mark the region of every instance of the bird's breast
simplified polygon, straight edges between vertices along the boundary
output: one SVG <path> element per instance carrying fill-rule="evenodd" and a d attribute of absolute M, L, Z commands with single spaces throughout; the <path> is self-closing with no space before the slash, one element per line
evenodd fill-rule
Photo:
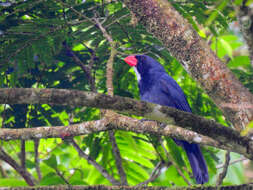
<path fill-rule="evenodd" d="M 171 98 L 161 90 L 160 84 L 155 84 L 151 86 L 146 87 L 145 85 L 141 85 L 141 82 L 139 86 L 140 92 L 140 96 L 141 100 L 153 103 L 158 104 L 165 106 L 175 107 L 175 106 Z"/>

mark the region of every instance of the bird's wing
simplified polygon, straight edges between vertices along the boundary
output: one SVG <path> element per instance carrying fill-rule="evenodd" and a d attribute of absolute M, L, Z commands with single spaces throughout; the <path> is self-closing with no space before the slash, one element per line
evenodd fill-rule
<path fill-rule="evenodd" d="M 181 88 L 176 82 L 173 78 L 169 77 L 166 73 L 166 75 L 162 75 L 159 80 L 160 85 L 162 92 L 166 94 L 170 100 L 174 104 L 175 108 L 179 109 L 180 110 L 188 112 L 192 112 L 190 107 L 188 103 L 185 95 Z"/>

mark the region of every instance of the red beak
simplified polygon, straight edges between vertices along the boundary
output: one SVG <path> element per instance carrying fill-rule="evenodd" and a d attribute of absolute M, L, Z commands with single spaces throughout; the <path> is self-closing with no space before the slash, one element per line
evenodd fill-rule
<path fill-rule="evenodd" d="M 128 65 L 132 66 L 136 66 L 138 61 L 135 57 L 136 56 L 129 56 L 124 59 L 124 60 Z"/>

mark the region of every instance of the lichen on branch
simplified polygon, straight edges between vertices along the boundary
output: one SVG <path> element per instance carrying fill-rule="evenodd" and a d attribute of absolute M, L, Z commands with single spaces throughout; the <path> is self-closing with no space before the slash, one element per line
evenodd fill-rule
<path fill-rule="evenodd" d="M 191 113 L 185 112 L 172 108 L 166 106 L 162 106 L 150 103 L 117 96 L 110 96 L 103 94 L 74 90 L 52 89 L 38 89 L 16 88 L 10 89 L 0 89 L 0 104 L 48 104 L 59 105 L 80 106 L 97 107 L 95 108 L 109 109 L 129 114 L 133 114 L 144 117 L 148 119 L 155 120 L 171 125 L 176 125 L 186 129 L 191 130 L 205 136 L 207 136 L 215 140 L 222 146 L 226 145 L 230 147 L 229 150 L 242 154 L 249 159 L 253 159 L 253 144 L 251 139 L 246 136 L 242 137 L 239 132 L 210 120 L 204 118 Z M 117 121 L 117 118 L 110 120 Z M 96 122 L 95 120 L 90 122 Z"/>

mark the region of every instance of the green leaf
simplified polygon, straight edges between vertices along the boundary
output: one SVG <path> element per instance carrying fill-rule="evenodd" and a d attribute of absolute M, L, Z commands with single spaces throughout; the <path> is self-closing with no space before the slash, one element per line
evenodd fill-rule
<path fill-rule="evenodd" d="M 97 184 L 98 179 L 102 176 L 101 175 L 99 171 L 95 168 L 94 167 L 90 167 L 89 170 L 88 177 L 86 179 L 88 183 L 89 181 L 89 184 Z"/>
<path fill-rule="evenodd" d="M 213 11 L 212 13 L 206 21 L 206 25 L 208 26 L 208 25 L 212 24 L 213 21 L 217 18 L 219 14 L 221 14 L 223 10 L 227 5 L 229 2 L 229 0 L 222 0 L 219 6 L 214 10 Z"/>
<path fill-rule="evenodd" d="M 0 187 L 12 187 L 23 186 L 27 186 L 26 182 L 24 180 L 20 180 L 15 178 L 4 178 L 0 179 Z"/>
<path fill-rule="evenodd" d="M 238 68 L 243 67 L 241 68 L 250 67 L 250 60 L 249 56 L 236 56 L 238 57 L 234 57 L 234 59 L 230 60 L 228 64 L 227 65 L 231 68 Z"/>
<path fill-rule="evenodd" d="M 219 41 L 227 54 L 228 54 L 229 57 L 232 58 L 232 54 L 233 52 L 231 47 L 229 43 L 223 39 L 221 38 L 219 38 Z"/>
<path fill-rule="evenodd" d="M 137 152 L 130 150 L 132 149 L 127 149 L 125 146 L 125 148 L 121 148 L 121 149 L 122 156 L 123 158 L 128 160 L 129 159 L 134 161 L 138 163 L 143 166 L 147 167 L 148 168 L 153 168 L 154 166 L 153 164 L 149 159 L 142 157 L 142 155 Z"/>
<path fill-rule="evenodd" d="M 168 150 L 169 148 L 169 153 L 173 156 L 174 160 L 175 162 L 176 160 L 177 165 L 181 167 L 181 168 L 185 166 L 186 166 L 186 165 L 183 159 L 182 158 L 182 148 L 180 151 L 180 147 L 173 142 L 173 140 L 169 138 L 166 138 L 167 146 Z"/>
<path fill-rule="evenodd" d="M 252 6 L 251 5 L 253 2 L 253 0 L 247 0 L 246 4 L 244 5 L 248 6 Z M 244 0 L 240 0 L 242 1 Z"/>
<path fill-rule="evenodd" d="M 26 167 L 30 169 L 37 167 L 36 166 L 34 162 L 35 161 L 27 160 L 26 161 Z"/>
<path fill-rule="evenodd" d="M 237 185 L 245 183 L 244 171 L 242 162 L 239 162 L 235 164 L 229 166 L 227 174 L 223 182 L 224 186 L 226 184 L 237 184 Z M 239 159 L 241 156 L 235 153 L 231 152 L 230 155 L 231 161 Z M 223 164 L 224 162 L 224 157 L 225 151 L 223 151 L 223 154 L 219 154 L 221 158 Z M 222 169 L 220 169 L 218 173 L 222 171 Z"/>
<path fill-rule="evenodd" d="M 241 46 L 243 44 L 240 42 L 238 42 L 238 37 L 234 35 L 224 35 L 222 36 L 216 37 L 212 39 L 212 43 L 211 46 L 212 50 L 216 52 L 219 58 L 223 58 L 226 54 L 227 55 L 232 59 L 233 59 L 233 50 L 234 50 Z"/>
<path fill-rule="evenodd" d="M 129 159 L 134 161 L 148 168 L 153 168 L 153 163 L 149 160 L 153 159 L 153 160 L 157 157 L 154 155 L 154 151 L 152 147 L 148 145 L 146 145 L 147 147 L 147 149 L 143 149 L 146 147 L 141 145 L 148 144 L 141 141 L 136 142 L 130 134 L 131 133 L 119 132 L 118 132 L 116 138 L 117 136 L 117 143 L 119 147 L 122 157 L 128 160 Z M 120 137 L 119 135 L 120 133 Z"/>
<path fill-rule="evenodd" d="M 243 0 L 236 0 L 234 1 L 235 5 L 239 6 L 242 5 Z"/>
<path fill-rule="evenodd" d="M 122 3 L 111 3 L 106 6 L 106 7 L 109 12 L 109 14 L 114 14 L 114 13 L 122 8 Z"/>
<path fill-rule="evenodd" d="M 90 185 L 87 183 L 83 180 L 71 180 L 68 182 L 72 185 Z"/>
<path fill-rule="evenodd" d="M 56 169 L 57 167 L 57 163 L 56 156 L 53 154 L 52 154 L 49 159 L 45 160 L 44 159 L 44 163 L 45 163 L 50 167 Z"/>
<path fill-rule="evenodd" d="M 139 165 L 133 162 L 128 161 L 127 164 L 128 165 L 124 167 L 129 171 L 129 175 L 133 177 L 138 181 L 135 182 L 141 182 L 149 178 L 149 175 L 146 169 L 142 169 L 144 168 Z"/>
<path fill-rule="evenodd" d="M 247 124 L 246 128 L 244 129 L 239 133 L 243 136 L 249 135 L 247 134 L 252 133 L 253 125 L 253 121 L 251 121 L 251 122 Z"/>
<path fill-rule="evenodd" d="M 101 148 L 100 141 L 101 139 L 97 137 L 94 138 L 96 139 L 93 139 L 92 145 L 90 147 L 90 153 L 89 155 L 94 159 L 96 159 L 98 156 L 100 152 Z"/>
<path fill-rule="evenodd" d="M 166 179 L 169 181 L 174 182 L 172 183 L 178 186 L 187 186 L 187 183 L 184 181 L 183 177 L 178 174 L 178 172 L 175 167 L 172 166 L 168 168 L 165 173 L 166 175 Z M 188 179 L 186 172 L 183 172 L 184 174 L 187 178 L 189 181 L 189 177 Z"/>
<path fill-rule="evenodd" d="M 65 184 L 64 180 L 58 176 L 54 173 L 49 173 L 49 174 L 43 177 L 40 182 L 39 185 L 44 185 L 42 186 L 50 185 L 54 185 Z"/>

